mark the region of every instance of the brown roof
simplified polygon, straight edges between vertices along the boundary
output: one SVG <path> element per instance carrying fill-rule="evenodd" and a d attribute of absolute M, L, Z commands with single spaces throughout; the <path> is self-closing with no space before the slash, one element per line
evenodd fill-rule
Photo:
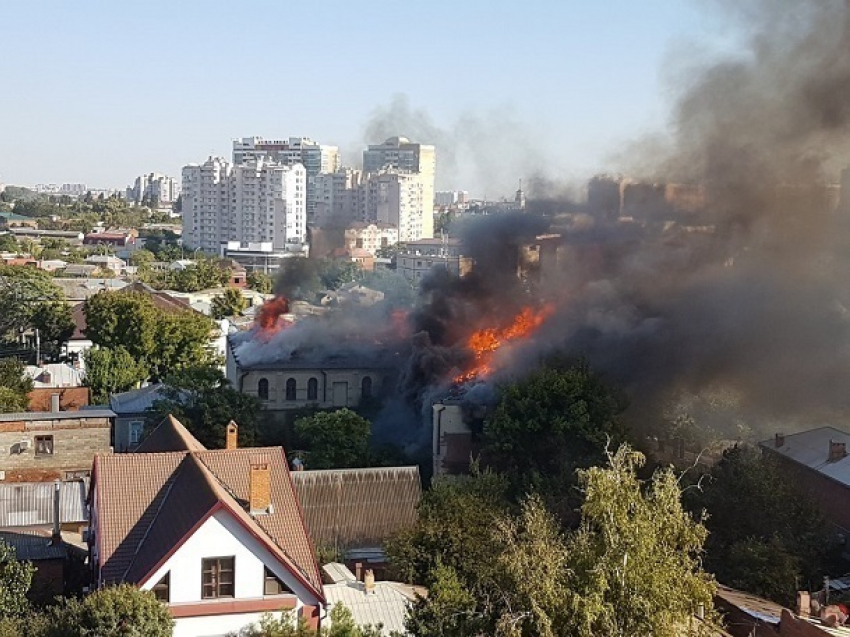
<path fill-rule="evenodd" d="M 158 429 L 169 423 L 159 436 L 160 444 L 177 433 L 178 444 L 190 447 L 177 451 L 96 455 L 92 480 L 98 504 L 97 535 L 102 581 L 141 583 L 175 551 L 203 521 L 220 510 L 226 510 L 266 547 L 319 598 L 323 599 L 320 574 L 289 474 L 284 452 L 282 447 L 206 450 L 194 439 L 187 441 L 182 435 L 180 423 L 172 418 L 165 421 Z M 265 515 L 250 516 L 246 510 L 249 493 L 250 466 L 258 455 L 270 464 L 273 511 Z"/>
<path fill-rule="evenodd" d="M 205 451 L 206 449 L 178 420 L 169 414 L 142 442 L 135 450 L 136 453 L 158 453 L 174 451 Z"/>
<path fill-rule="evenodd" d="M 418 467 L 409 467 L 303 471 L 296 471 L 291 474 L 309 532 L 314 541 L 325 545 L 352 548 L 380 546 L 388 536 L 415 523 L 417 518 L 417 508 L 421 494 L 421 485 Z"/>

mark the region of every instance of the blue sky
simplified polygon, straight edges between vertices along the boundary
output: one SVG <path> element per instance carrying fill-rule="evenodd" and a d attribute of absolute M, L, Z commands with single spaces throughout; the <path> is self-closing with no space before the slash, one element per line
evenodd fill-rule
<path fill-rule="evenodd" d="M 665 125 L 670 103 L 664 68 L 693 42 L 710 40 L 718 26 L 686 0 L 576 0 L 511 2 L 500 0 L 440 0 L 405 2 L 162 0 L 130 1 L 0 0 L 0 73 L 5 91 L 0 103 L 0 180 L 7 183 L 84 182 L 93 187 L 122 187 L 143 171 L 177 173 L 184 163 L 203 161 L 211 153 L 229 155 L 231 138 L 253 135 L 272 137 L 304 136 L 339 145 L 347 158 L 356 158 L 366 141 L 367 125 L 379 111 L 407 110 L 406 120 L 421 114 L 429 125 L 399 134 L 435 129 L 449 139 L 464 138 L 464 147 L 440 174 L 438 187 L 465 187 L 473 192 L 501 187 L 492 183 L 543 167 L 554 175 L 581 175 L 599 169 L 622 144 Z"/>

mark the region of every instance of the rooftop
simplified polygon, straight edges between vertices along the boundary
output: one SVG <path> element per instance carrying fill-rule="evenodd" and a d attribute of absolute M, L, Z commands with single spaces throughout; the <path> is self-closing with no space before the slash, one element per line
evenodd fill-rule
<path fill-rule="evenodd" d="M 54 482 L 40 482 L 38 483 L 0 483 L 0 527 L 15 527 L 53 524 L 53 507 L 55 486 Z M 88 480 L 60 481 L 60 522 L 65 523 L 83 522 L 88 519 L 86 500 L 88 489 Z"/>
<path fill-rule="evenodd" d="M 794 434 L 778 435 L 774 438 L 760 442 L 758 446 L 809 468 L 846 486 L 850 486 L 850 455 L 846 455 L 833 461 L 829 459 L 830 442 L 844 443 L 850 451 L 850 434 L 830 426 L 822 427 Z"/>
<path fill-rule="evenodd" d="M 24 530 L 0 529 L 0 540 L 15 548 L 16 558 L 21 561 L 34 561 L 50 559 L 64 559 L 67 554 L 67 547 L 64 542 L 52 544 L 49 533 L 39 530 Z"/>
<path fill-rule="evenodd" d="M 79 387 L 83 385 L 84 373 L 83 371 L 65 363 L 53 363 L 40 366 L 34 365 L 27 365 L 25 368 L 25 374 L 34 380 L 33 388 L 46 388 Z"/>
<path fill-rule="evenodd" d="M 305 521 L 314 542 L 349 548 L 368 546 L 382 546 L 385 539 L 392 534 L 415 523 L 417 519 L 417 508 L 421 495 L 421 484 L 418 466 L 406 467 L 303 471 L 292 472 L 292 479 L 301 504 Z"/>
<path fill-rule="evenodd" d="M 250 531 L 309 588 L 322 597 L 321 580 L 311 544 L 304 526 L 283 449 L 279 447 L 206 450 L 174 417 L 169 417 L 152 433 L 139 449 L 147 445 L 142 453 L 96 454 L 92 479 L 98 494 L 99 507 L 98 540 L 100 547 L 102 575 L 105 581 L 142 582 L 167 555 L 184 541 L 200 521 L 220 510 L 225 510 Z M 271 497 L 274 508 L 264 515 L 250 516 L 246 510 L 249 497 L 250 466 L 259 459 L 269 464 Z"/>
<path fill-rule="evenodd" d="M 88 409 L 79 411 L 37 412 L 26 412 L 0 413 L 0 422 L 26 422 L 42 420 L 59 420 L 82 419 L 107 418 L 113 418 L 117 415 L 112 411 L 107 409 Z"/>

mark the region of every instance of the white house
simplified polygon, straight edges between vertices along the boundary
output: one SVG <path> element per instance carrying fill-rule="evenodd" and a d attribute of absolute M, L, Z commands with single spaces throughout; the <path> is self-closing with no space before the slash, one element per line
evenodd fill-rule
<path fill-rule="evenodd" d="M 175 620 L 174 637 L 224 636 L 258 622 L 264 613 L 305 618 L 310 625 L 317 628 L 326 605 L 320 574 L 281 447 L 239 449 L 236 445 L 237 426 L 228 424 L 226 449 L 207 450 L 175 419 L 169 416 L 142 443 L 133 454 L 97 454 L 91 478 L 89 551 L 96 586 L 125 581 L 154 592 L 168 606 Z"/>

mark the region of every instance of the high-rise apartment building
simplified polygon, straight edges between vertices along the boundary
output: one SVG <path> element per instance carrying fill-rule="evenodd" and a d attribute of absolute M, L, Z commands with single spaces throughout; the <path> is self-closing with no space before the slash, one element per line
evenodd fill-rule
<path fill-rule="evenodd" d="M 302 164 L 284 165 L 261 157 L 233 166 L 222 158 L 211 158 L 202 165 L 190 165 L 183 168 L 183 203 L 184 235 L 191 246 L 212 253 L 218 253 L 222 244 L 234 241 L 245 243 L 270 242 L 276 251 L 300 250 L 306 242 L 306 170 Z"/>
<path fill-rule="evenodd" d="M 334 172 L 320 172 L 315 179 L 315 194 L 316 198 L 315 213 L 312 222 L 318 227 L 334 226 L 339 227 L 346 227 L 353 221 L 363 221 L 367 220 L 365 208 L 362 202 L 362 187 L 365 175 L 362 171 L 349 168 L 341 168 Z"/>
<path fill-rule="evenodd" d="M 402 242 L 412 241 L 433 237 L 433 219 L 432 206 L 425 206 L 425 191 L 422 175 L 418 173 L 404 172 L 394 169 L 385 169 L 369 175 L 364 187 L 365 220 L 394 225 L 398 230 L 398 240 Z"/>
<path fill-rule="evenodd" d="M 393 137 L 386 140 L 383 144 L 371 145 L 363 152 L 363 171 L 369 173 L 376 173 L 385 169 L 395 169 L 401 173 L 413 173 L 418 174 L 422 192 L 421 200 L 422 206 L 421 234 L 418 238 L 429 238 L 433 236 L 433 210 L 435 194 L 436 154 L 434 146 L 410 142 L 406 137 Z M 403 232 L 400 227 L 400 237 Z"/>
<path fill-rule="evenodd" d="M 180 181 L 159 173 L 148 173 L 136 178 L 133 186 L 127 188 L 126 193 L 127 200 L 140 205 L 144 201 L 155 201 L 161 204 L 171 204 L 177 201 L 181 191 Z"/>
<path fill-rule="evenodd" d="M 233 162 L 237 165 L 253 160 L 269 159 L 283 165 L 293 165 L 299 163 L 303 165 L 307 174 L 306 208 L 308 217 L 312 219 L 315 214 L 316 202 L 315 181 L 318 174 L 335 172 L 340 166 L 340 156 L 338 147 L 320 144 L 309 138 L 291 137 L 287 140 L 269 140 L 259 137 L 247 137 L 233 141 Z"/>

